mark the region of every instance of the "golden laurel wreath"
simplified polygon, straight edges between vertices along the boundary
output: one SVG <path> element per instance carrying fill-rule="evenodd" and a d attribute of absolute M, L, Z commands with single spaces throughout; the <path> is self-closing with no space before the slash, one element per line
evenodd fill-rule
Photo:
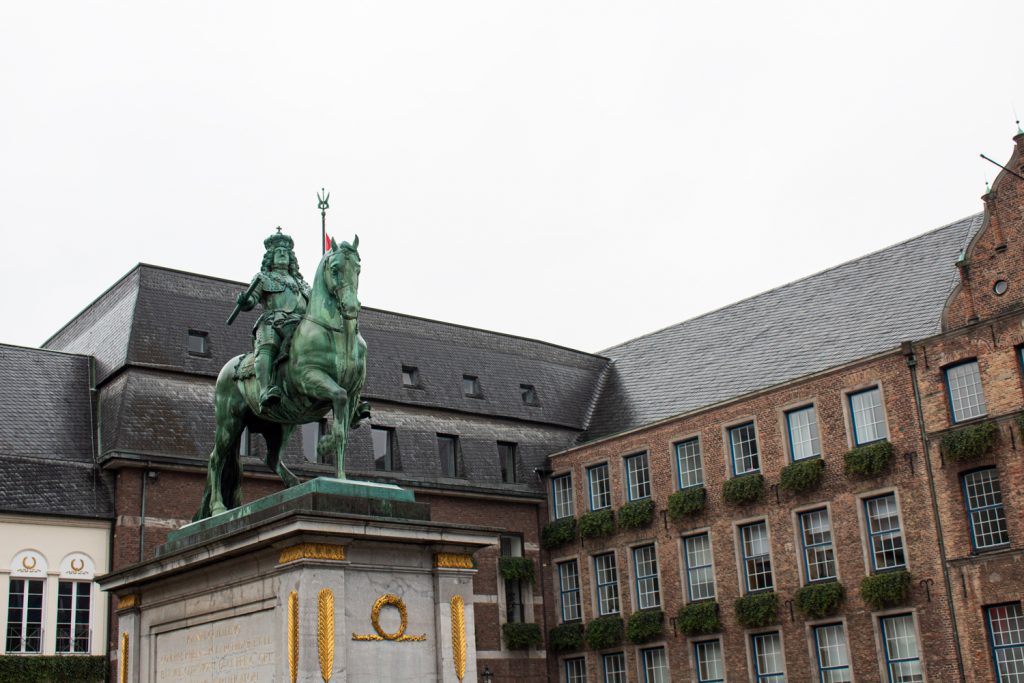
<path fill-rule="evenodd" d="M 37 565 L 37 558 L 29 556 L 24 556 L 22 560 L 22 565 L 23 569 L 30 571 L 35 569 Z"/>
<path fill-rule="evenodd" d="M 80 559 L 71 559 L 70 566 L 73 572 L 78 573 L 82 572 L 85 566 L 84 560 Z"/>
<path fill-rule="evenodd" d="M 352 639 L 356 641 L 378 641 L 387 640 L 400 642 L 425 641 L 426 635 L 409 636 L 404 635 L 408 625 L 408 617 L 406 605 L 401 598 L 393 594 L 384 594 L 376 600 L 371 611 L 371 623 L 377 634 L 352 634 Z M 398 609 L 401 621 L 399 629 L 393 633 L 389 633 L 383 630 L 379 621 L 380 611 L 385 606 L 391 606 Z"/>

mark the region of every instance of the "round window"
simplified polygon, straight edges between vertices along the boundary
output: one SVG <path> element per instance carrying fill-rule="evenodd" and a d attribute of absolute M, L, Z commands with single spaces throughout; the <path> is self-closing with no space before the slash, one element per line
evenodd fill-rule
<path fill-rule="evenodd" d="M 1004 280 L 999 280 L 994 283 L 993 288 L 994 293 L 999 296 L 1005 294 L 1008 288 L 1008 283 Z"/>

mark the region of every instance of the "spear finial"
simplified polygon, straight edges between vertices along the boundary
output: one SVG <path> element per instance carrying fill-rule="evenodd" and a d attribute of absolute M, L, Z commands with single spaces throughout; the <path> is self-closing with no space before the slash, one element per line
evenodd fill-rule
<path fill-rule="evenodd" d="M 329 207 L 329 193 L 324 190 L 322 187 L 321 190 L 317 195 L 318 203 L 317 208 L 321 210 L 322 222 L 322 237 L 321 241 L 322 251 L 322 255 L 326 252 L 327 248 L 326 225 L 326 211 Z"/>

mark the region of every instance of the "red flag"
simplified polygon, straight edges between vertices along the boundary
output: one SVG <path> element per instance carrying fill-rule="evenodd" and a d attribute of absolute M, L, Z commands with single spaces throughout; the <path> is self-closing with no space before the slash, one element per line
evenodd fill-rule
<path fill-rule="evenodd" d="M 331 239 L 325 232 L 325 238 L 324 251 L 330 251 L 331 249 Z"/>

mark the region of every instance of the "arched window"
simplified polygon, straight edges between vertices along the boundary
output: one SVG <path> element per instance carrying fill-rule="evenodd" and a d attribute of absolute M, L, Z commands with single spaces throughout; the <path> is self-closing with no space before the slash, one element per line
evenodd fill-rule
<path fill-rule="evenodd" d="M 83 553 L 71 553 L 62 561 L 58 588 L 56 634 L 56 652 L 63 654 L 89 654 L 90 649 L 92 592 L 95 567 L 92 559 Z"/>
<path fill-rule="evenodd" d="M 16 554 L 11 563 L 8 599 L 8 621 L 5 649 L 7 653 L 40 653 L 42 649 L 42 639 L 44 604 L 44 591 L 48 566 L 44 557 L 34 550 L 23 550 Z"/>

